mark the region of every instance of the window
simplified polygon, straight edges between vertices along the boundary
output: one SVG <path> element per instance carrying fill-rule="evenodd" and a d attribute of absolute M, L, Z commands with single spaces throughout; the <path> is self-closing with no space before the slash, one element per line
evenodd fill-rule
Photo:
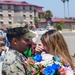
<path fill-rule="evenodd" d="M 36 9 L 34 9 L 34 16 L 36 16 Z"/>
<path fill-rule="evenodd" d="M 10 22 L 9 20 L 9 24 L 12 24 L 11 20 Z"/>
<path fill-rule="evenodd" d="M 2 21 L 3 17 L 3 14 L 0 14 L 0 18 Z"/>
<path fill-rule="evenodd" d="M 25 10 L 25 6 L 23 6 L 23 10 Z"/>
<path fill-rule="evenodd" d="M 0 14 L 0 17 L 3 17 L 3 14 Z"/>
<path fill-rule="evenodd" d="M 38 17 L 41 18 L 41 15 L 39 13 Z"/>
<path fill-rule="evenodd" d="M 3 23 L 1 20 L 0 22 L 1 26 Z"/>
<path fill-rule="evenodd" d="M 11 20 L 12 19 L 12 15 L 10 14 L 8 14 L 9 19 Z"/>
<path fill-rule="evenodd" d="M 31 26 L 32 25 L 32 21 L 30 21 Z"/>
<path fill-rule="evenodd" d="M 26 19 L 26 15 L 23 15 L 23 18 Z"/>
<path fill-rule="evenodd" d="M 14 5 L 14 12 L 19 12 L 20 10 L 20 6 Z"/>
<path fill-rule="evenodd" d="M 4 11 L 2 9 L 2 5 L 0 5 L 0 12 Z"/>
<path fill-rule="evenodd" d="M 25 6 L 23 6 L 23 13 L 25 13 Z"/>
<path fill-rule="evenodd" d="M 26 17 L 26 15 L 23 15 L 23 17 Z"/>
<path fill-rule="evenodd" d="M 8 5 L 8 9 L 11 9 L 11 5 Z"/>
<path fill-rule="evenodd" d="M 2 5 L 0 5 L 0 9 L 2 9 Z"/>
<path fill-rule="evenodd" d="M 29 10 L 32 10 L 32 7 L 29 7 Z"/>
<path fill-rule="evenodd" d="M 32 19 L 32 15 L 30 15 L 30 19 Z"/>
<path fill-rule="evenodd" d="M 36 13 L 36 9 L 34 9 L 34 13 Z"/>
<path fill-rule="evenodd" d="M 11 14 L 8 14 L 8 17 L 12 17 Z"/>

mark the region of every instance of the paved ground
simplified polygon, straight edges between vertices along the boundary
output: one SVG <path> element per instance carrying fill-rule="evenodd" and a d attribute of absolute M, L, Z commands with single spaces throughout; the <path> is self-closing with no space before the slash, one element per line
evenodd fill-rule
<path fill-rule="evenodd" d="M 63 37 L 64 37 L 69 49 L 70 54 L 73 55 L 75 52 L 75 33 L 62 33 Z"/>

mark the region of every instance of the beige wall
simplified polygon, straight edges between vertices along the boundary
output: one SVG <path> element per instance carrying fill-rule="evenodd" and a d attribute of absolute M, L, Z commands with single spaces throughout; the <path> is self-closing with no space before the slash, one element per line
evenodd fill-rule
<path fill-rule="evenodd" d="M 3 10 L 3 23 L 6 24 L 10 24 L 7 22 L 11 21 L 13 24 L 14 20 L 13 22 L 14 11 L 13 13 L 12 9 L 10 13 L 6 10 Z M 11 20 L 8 15 L 10 14 L 11 15 Z"/>
<path fill-rule="evenodd" d="M 9 21 L 11 21 L 13 25 L 14 22 L 20 21 L 24 21 L 28 23 L 29 25 L 31 20 L 32 23 L 33 25 L 34 23 L 34 9 L 37 10 L 37 9 L 42 10 L 42 8 L 38 8 L 34 6 L 22 6 L 23 5 L 16 7 L 13 6 L 15 5 L 11 5 L 11 10 L 10 8 L 11 12 L 8 10 L 8 5 L 2 5 L 2 7 L 3 11 L 1 12 L 3 15 L 3 20 L 0 19 L 1 22 L 2 20 L 4 24 L 9 24 Z M 12 18 L 10 19 L 8 16 L 8 14 L 10 14 Z M 37 11 L 35 16 L 38 17 L 38 13 Z M 27 16 L 26 17 L 26 19 L 23 18 L 23 15 Z M 19 11 L 14 11 L 14 8 L 18 10 Z M 30 15 L 32 15 L 32 20 L 30 17 Z M 32 8 L 31 12 L 30 9 L 29 11 L 30 7 Z M 23 10 L 23 7 L 25 7 L 25 10 Z M 25 11 L 25 12 L 24 13 L 24 11 Z"/>
<path fill-rule="evenodd" d="M 62 25 L 62 28 L 65 29 L 71 29 L 75 28 L 75 23 L 64 23 L 64 25 Z M 46 23 L 39 23 L 39 27 L 42 28 L 46 28 L 47 27 Z M 56 24 L 58 23 L 53 23 L 52 27 L 53 26 L 55 28 L 56 28 Z"/>

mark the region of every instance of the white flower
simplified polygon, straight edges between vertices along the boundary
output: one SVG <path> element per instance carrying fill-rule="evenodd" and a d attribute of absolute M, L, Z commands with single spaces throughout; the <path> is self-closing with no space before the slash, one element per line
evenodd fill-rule
<path fill-rule="evenodd" d="M 68 67 L 66 70 L 66 75 L 74 75 L 74 73 L 72 69 L 70 68 L 72 67 Z"/>
<path fill-rule="evenodd" d="M 43 60 L 52 60 L 53 56 L 54 55 L 48 54 L 47 54 L 44 52 L 41 53 L 42 59 Z"/>
<path fill-rule="evenodd" d="M 46 61 L 37 62 L 36 64 L 41 64 L 45 66 L 45 67 L 50 66 L 52 66 L 53 62 L 54 61 L 50 61 L 46 60 Z"/>

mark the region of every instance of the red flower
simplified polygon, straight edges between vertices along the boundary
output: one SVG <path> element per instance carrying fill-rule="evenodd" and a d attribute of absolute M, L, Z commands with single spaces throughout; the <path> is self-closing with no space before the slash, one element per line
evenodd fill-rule
<path fill-rule="evenodd" d="M 67 75 L 65 74 L 65 70 L 66 69 L 62 68 L 59 70 L 60 74 L 61 75 Z"/>

